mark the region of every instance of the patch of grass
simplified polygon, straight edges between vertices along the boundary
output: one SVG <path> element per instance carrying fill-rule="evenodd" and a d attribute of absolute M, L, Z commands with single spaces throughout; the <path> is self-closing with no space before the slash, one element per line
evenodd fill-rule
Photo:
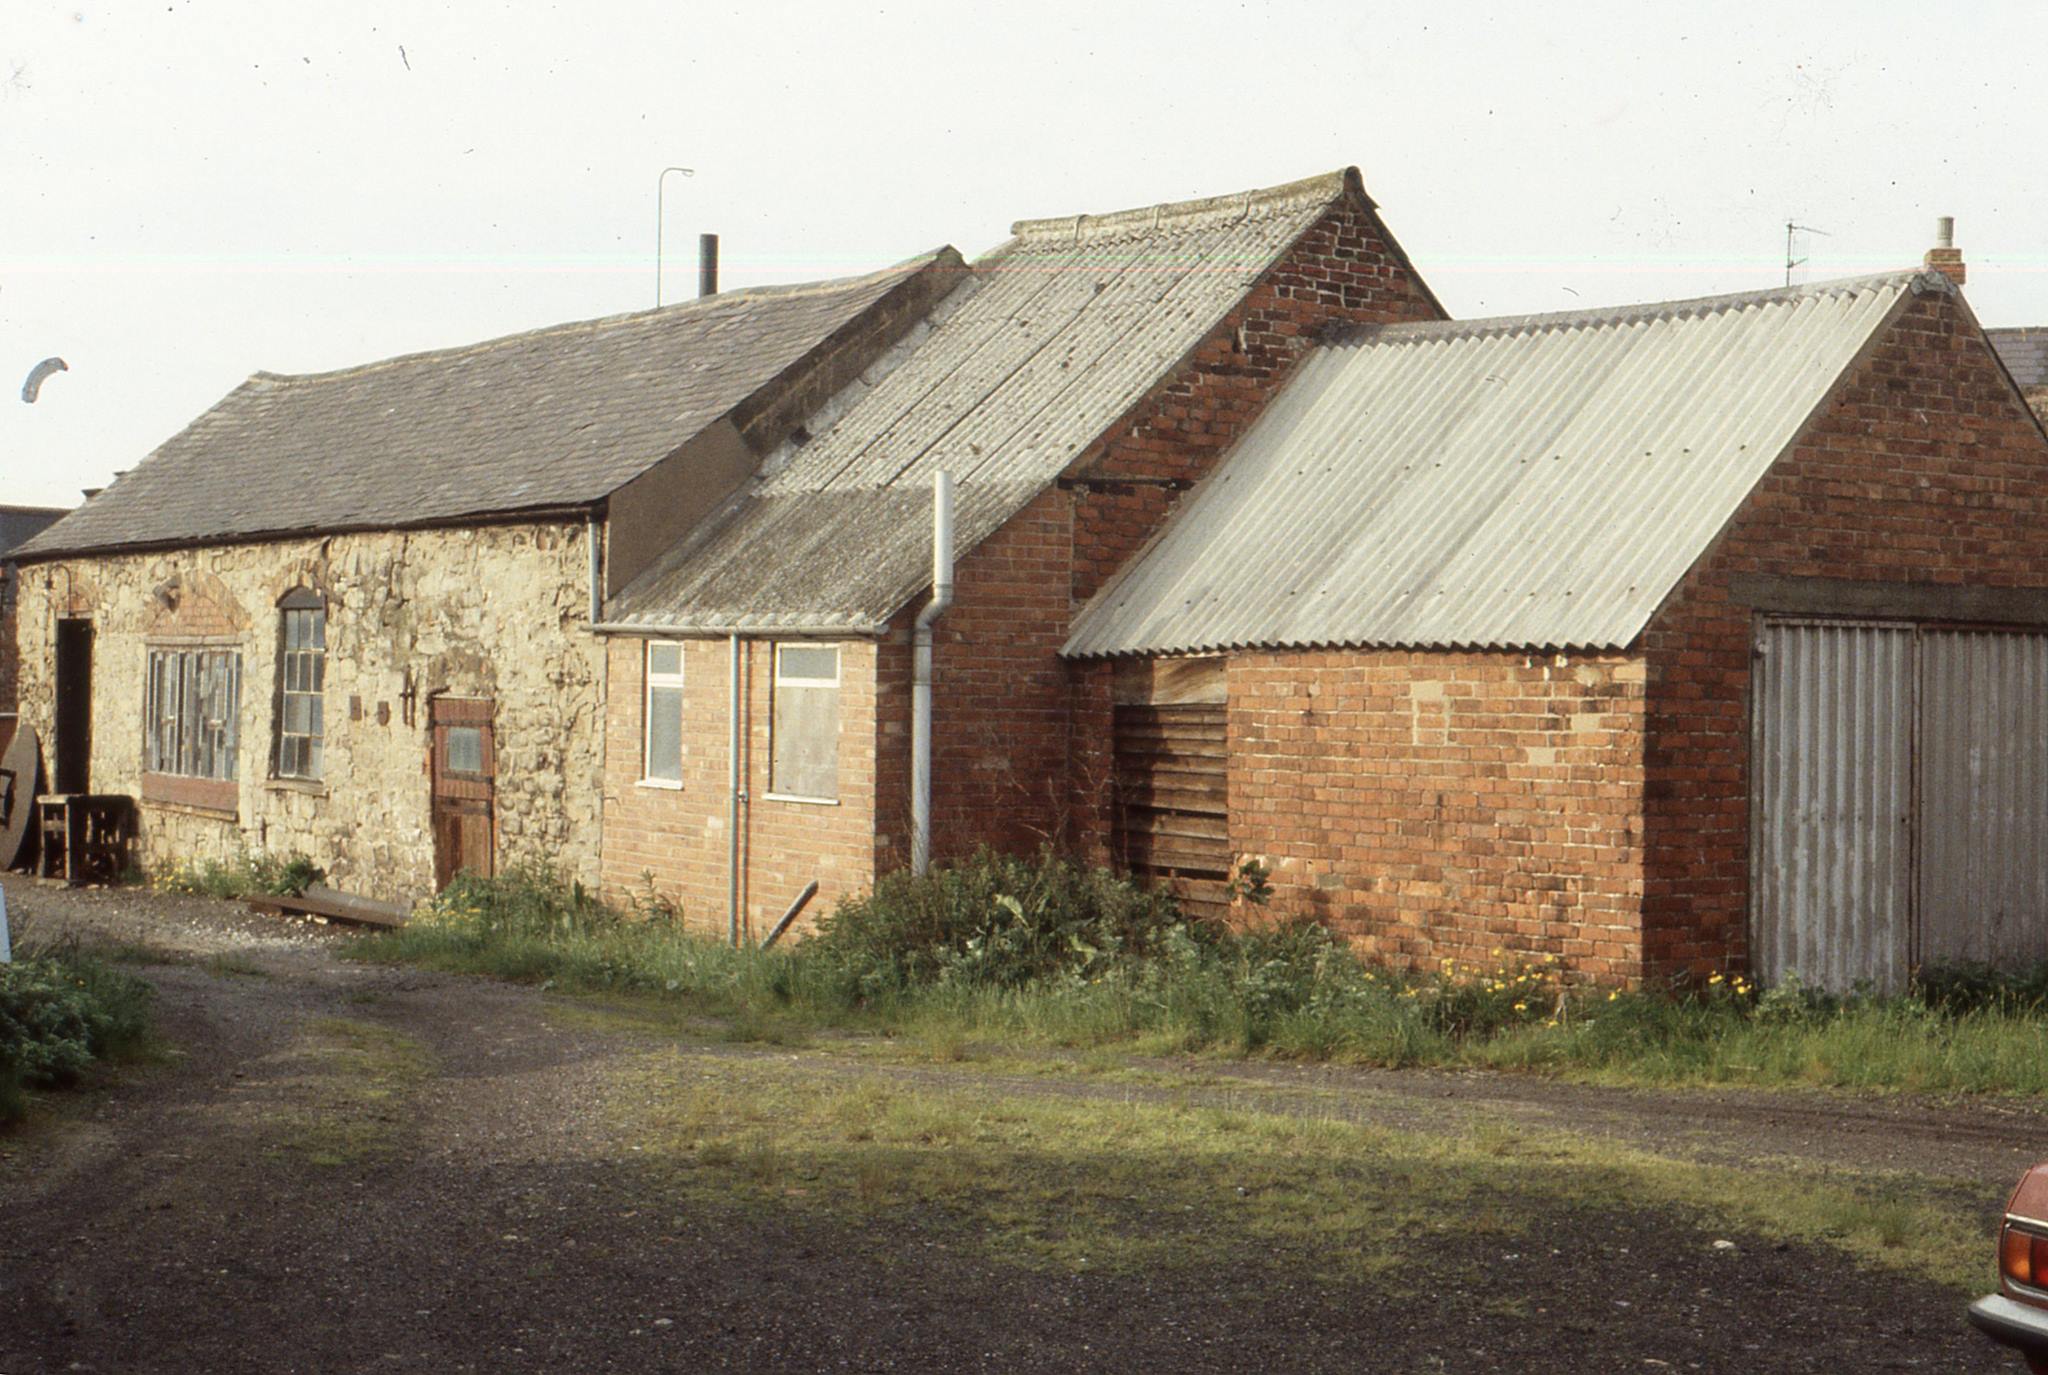
<path fill-rule="evenodd" d="M 201 966 L 209 973 L 220 978 L 268 978 L 268 972 L 247 956 L 231 953 L 220 953 L 207 957 Z"/>
<path fill-rule="evenodd" d="M 1827 998 L 1791 985 L 1760 996 L 1741 979 L 1712 979 L 1692 990 L 1623 992 L 1567 985 L 1549 960 L 1523 961 L 1503 950 L 1488 969 L 1449 962 L 1422 976 L 1369 965 L 1316 925 L 1239 932 L 1166 924 L 1101 873 L 1085 874 L 1048 857 L 1034 864 L 986 856 L 919 887 L 905 879 L 834 913 L 820 937 L 770 951 L 732 948 L 666 920 L 635 920 L 542 869 L 457 884 L 401 931 L 354 943 L 352 955 L 675 1004 L 696 1017 L 725 1019 L 728 1039 L 794 1046 L 825 1030 L 883 1036 L 893 1056 L 988 1064 L 1032 1061 L 1035 1072 L 1064 1072 L 1129 1056 L 1244 1055 L 1382 1066 L 1476 1067 L 1634 1084 L 1796 1086 L 1932 1093 L 2048 1094 L 2048 1012 L 2025 981 L 1929 983 L 1914 996 Z M 888 940 L 910 941 L 922 954 L 887 955 Z"/>
<path fill-rule="evenodd" d="M 1476 1133 L 1416 1134 L 1310 1114 L 1143 1099 L 1125 1102 L 991 1095 L 986 1089 L 934 1090 L 770 1060 L 740 1062 L 679 1051 L 650 1055 L 617 1076 L 612 1108 L 670 1189 L 698 1201 L 818 1209 L 852 1225 L 887 1213 L 1005 1256 L 1056 1269 L 1176 1269 L 1229 1263 L 1248 1255 L 1285 1258 L 1333 1281 L 1386 1275 L 1416 1237 L 1450 1231 L 1510 1243 L 1538 1236 L 1547 1209 L 1662 1210 L 1715 1236 L 1733 1233 L 1819 1246 L 1968 1292 L 1983 1282 L 1985 1237 L 1946 1191 L 1911 1177 L 1694 1164 L 1597 1139 L 1485 1123 Z"/>
<path fill-rule="evenodd" d="M 285 1058 L 283 1076 L 272 1085 L 277 1098 L 256 1110 L 256 1125 L 266 1157 L 321 1167 L 353 1166 L 387 1158 L 395 1150 L 407 1100 L 432 1071 L 433 1058 L 421 1043 L 381 1024 L 346 1018 L 323 1018 L 310 1021 Z"/>

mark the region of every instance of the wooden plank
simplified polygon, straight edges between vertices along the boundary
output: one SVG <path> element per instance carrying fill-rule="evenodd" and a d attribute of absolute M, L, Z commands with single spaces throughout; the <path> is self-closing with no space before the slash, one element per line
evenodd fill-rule
<path fill-rule="evenodd" d="M 1127 867 L 1136 872 L 1175 873 L 1226 879 L 1229 871 L 1229 853 L 1208 841 L 1190 841 L 1169 837 L 1125 837 L 1121 848 Z"/>
<path fill-rule="evenodd" d="M 1152 811 L 1140 808 L 1126 810 L 1122 828 L 1129 834 L 1185 837 L 1191 839 L 1214 841 L 1220 846 L 1227 844 L 1227 819 L 1220 816 L 1210 816 L 1174 811 Z"/>
<path fill-rule="evenodd" d="M 299 895 L 258 895 L 247 898 L 247 905 L 253 910 L 275 915 L 316 915 L 347 923 L 395 929 L 406 924 L 406 914 L 398 908 L 354 895 L 316 886 Z"/>
<path fill-rule="evenodd" d="M 1113 709 L 1117 725 L 1145 723 L 1149 724 L 1202 722 L 1223 723 L 1227 721 L 1227 706 L 1217 705 L 1119 705 Z"/>
<path fill-rule="evenodd" d="M 1125 805 L 1155 810 L 1178 811 L 1207 816 L 1227 816 L 1227 800 L 1221 785 L 1212 790 L 1158 785 L 1148 786 L 1142 784 L 1122 790 L 1121 799 Z"/>
<path fill-rule="evenodd" d="M 1195 658 L 1173 658 L 1122 660 L 1117 662 L 1113 679 L 1113 700 L 1120 705 L 1135 704 L 1223 703 L 1227 689 L 1227 661 L 1219 655 Z"/>

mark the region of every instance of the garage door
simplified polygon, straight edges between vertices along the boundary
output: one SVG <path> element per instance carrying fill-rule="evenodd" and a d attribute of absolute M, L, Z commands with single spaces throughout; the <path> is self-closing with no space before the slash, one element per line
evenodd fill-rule
<path fill-rule="evenodd" d="M 1933 961 L 1986 960 L 2018 965 L 2048 958 L 2048 636 L 2036 633 L 1869 622 L 1767 620 L 1758 631 L 1753 764 L 1753 956 L 1758 974 L 1770 981 L 1791 973 L 1830 990 L 1901 988 L 1914 967 Z"/>

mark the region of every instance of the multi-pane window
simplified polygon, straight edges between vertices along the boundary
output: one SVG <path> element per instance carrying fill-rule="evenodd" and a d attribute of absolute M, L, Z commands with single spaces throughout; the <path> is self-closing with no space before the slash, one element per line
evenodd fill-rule
<path fill-rule="evenodd" d="M 771 758 L 771 793 L 809 800 L 831 801 L 837 798 L 839 651 L 834 645 L 788 644 L 776 646 Z"/>
<path fill-rule="evenodd" d="M 314 594 L 294 591 L 281 602 L 281 641 L 278 662 L 278 697 L 276 775 L 283 778 L 319 779 L 322 775 L 324 734 L 325 604 Z"/>
<path fill-rule="evenodd" d="M 241 673 L 240 650 L 203 647 L 151 647 L 147 652 L 144 765 L 147 772 L 232 782 L 237 776 L 238 714 Z"/>
<path fill-rule="evenodd" d="M 681 786 L 682 776 L 683 646 L 676 642 L 650 641 L 646 646 L 644 758 L 643 777 L 646 782 Z"/>

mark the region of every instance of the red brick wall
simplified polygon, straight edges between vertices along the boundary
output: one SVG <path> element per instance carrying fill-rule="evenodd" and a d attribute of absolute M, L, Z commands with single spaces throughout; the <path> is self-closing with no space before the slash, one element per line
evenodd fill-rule
<path fill-rule="evenodd" d="M 1492 967 L 1498 950 L 1558 957 L 1579 975 L 1627 981 L 1641 972 L 1637 909 L 1642 883 L 1639 819 L 1644 666 L 1633 657 L 1331 651 L 1238 654 L 1228 664 L 1229 832 L 1239 855 L 1259 856 L 1272 871 L 1271 915 L 1317 917 L 1368 954 L 1411 966 L 1451 958 Z"/>
<path fill-rule="evenodd" d="M 602 880 L 608 898 L 627 902 L 649 891 L 681 904 L 687 925 L 723 934 L 727 924 L 729 719 L 729 647 L 723 638 L 684 641 L 683 781 L 680 790 L 641 783 L 644 709 L 644 640 L 618 636 L 609 642 Z M 741 930 L 756 939 L 766 934 L 806 883 L 817 878 L 821 889 L 804 914 L 807 924 L 843 896 L 870 887 L 874 873 L 876 645 L 865 640 L 842 642 L 837 805 L 791 801 L 770 797 L 773 654 L 767 641 L 743 641 L 742 777 L 750 800 L 741 808 Z"/>
<path fill-rule="evenodd" d="M 933 784 L 933 857 L 961 857 L 981 845 L 1022 853 L 1062 840 L 1066 824 L 1067 694 L 1065 667 L 1058 653 L 1068 630 L 1073 498 L 1066 490 L 1048 489 L 956 564 L 954 604 L 934 627 Z M 884 747 L 877 822 L 884 870 L 908 862 L 910 821 L 911 643 L 916 608 L 902 614 L 882 652 L 878 714 Z"/>
<path fill-rule="evenodd" d="M 1747 960 L 1749 679 L 1752 609 L 1730 598 L 1730 578 L 1752 575 L 2039 587 L 2048 581 L 2048 444 L 1993 362 L 1989 348 L 1951 297 L 1930 295 L 1914 302 L 1846 381 L 1826 410 L 1750 496 L 1713 550 L 1695 567 L 1654 619 L 1643 641 L 1650 678 L 1646 731 L 1645 956 L 1654 974 L 1743 966 Z"/>

